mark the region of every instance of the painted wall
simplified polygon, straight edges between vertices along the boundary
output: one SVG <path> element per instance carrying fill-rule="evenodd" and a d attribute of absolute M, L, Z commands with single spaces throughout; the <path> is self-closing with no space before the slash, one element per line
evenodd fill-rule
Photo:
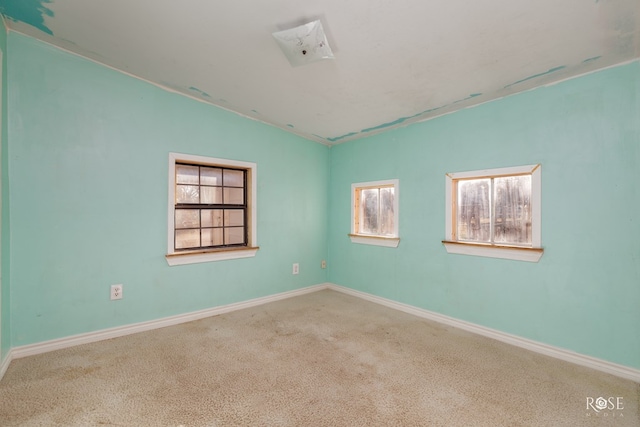
<path fill-rule="evenodd" d="M 9 87 L 9 169 L 11 228 L 11 343 L 13 347 L 232 303 L 326 282 L 326 271 L 319 267 L 326 254 L 326 212 L 329 176 L 329 149 L 280 130 L 164 90 L 12 31 L 7 38 L 12 57 L 8 65 Z M 254 258 L 183 266 L 169 267 L 164 257 L 166 251 L 168 156 L 170 151 L 255 162 L 258 166 L 258 255 Z M 109 286 L 116 283 L 124 283 L 124 300 L 109 302 Z M 291 272 L 293 262 L 300 262 L 300 274 L 294 277 Z"/>
<path fill-rule="evenodd" d="M 640 191 L 640 62 L 636 62 L 514 96 L 373 137 L 332 147 L 329 225 L 329 281 L 352 288 L 520 336 L 635 368 L 640 368 L 640 219 Z M 445 236 L 445 173 L 542 163 L 542 240 L 545 252 L 539 264 L 447 254 L 441 242 Z M 400 246 L 396 249 L 352 244 L 347 236 L 350 224 L 350 183 L 393 178 L 400 179 Z"/>
<path fill-rule="evenodd" d="M 9 213 L 7 152 L 8 143 L 7 108 L 7 31 L 4 19 L 0 16 L 0 51 L 2 51 L 2 77 L 1 82 L 2 86 L 0 128 L 1 145 L 0 150 L 0 197 L 1 201 L 0 210 L 0 365 L 4 360 L 11 346 L 10 337 L 10 312 L 9 241 L 10 232 L 9 227 Z"/>

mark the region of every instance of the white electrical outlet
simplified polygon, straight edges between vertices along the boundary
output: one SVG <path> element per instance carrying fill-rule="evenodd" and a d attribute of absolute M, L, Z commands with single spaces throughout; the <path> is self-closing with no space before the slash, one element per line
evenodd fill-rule
<path fill-rule="evenodd" d="M 123 285 L 121 284 L 114 284 L 116 285 L 111 285 L 110 299 L 112 300 L 116 300 L 124 298 L 123 297 Z"/>
<path fill-rule="evenodd" d="M 321 267 L 322 269 L 326 269 L 327 264 L 326 261 L 327 260 L 322 260 L 321 263 Z"/>
<path fill-rule="evenodd" d="M 294 263 L 293 265 L 292 274 L 294 275 L 298 275 L 299 273 L 299 265 L 298 263 Z"/>

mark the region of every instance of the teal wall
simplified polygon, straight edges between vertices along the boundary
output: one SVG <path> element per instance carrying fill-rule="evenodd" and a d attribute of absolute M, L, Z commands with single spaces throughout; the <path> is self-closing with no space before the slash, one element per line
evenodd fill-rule
<path fill-rule="evenodd" d="M 7 37 L 12 57 L 8 65 L 9 89 L 9 177 L 11 228 L 11 341 L 12 347 L 204 309 L 326 282 L 326 271 L 319 267 L 327 252 L 326 208 L 330 149 L 278 129 L 165 90 L 11 31 Z M 258 168 L 258 242 L 260 249 L 255 258 L 171 267 L 166 264 L 168 157 L 170 151 L 255 162 Z M 110 284 L 124 283 L 124 300 L 109 301 Z M 300 263 L 300 274 L 294 277 L 291 272 L 294 261 Z"/>
<path fill-rule="evenodd" d="M 635 62 L 547 87 L 540 88 L 383 134 L 335 146 L 331 151 L 331 206 L 329 214 L 329 281 L 345 286 L 520 336 L 635 368 L 640 368 L 640 219 L 640 62 Z M 441 242 L 445 236 L 445 173 L 530 164 L 542 163 L 542 240 L 545 252 L 539 263 L 532 263 L 447 254 Z M 400 244 L 397 249 L 352 244 L 347 236 L 350 229 L 350 183 L 393 178 L 400 179 Z"/>
<path fill-rule="evenodd" d="M 11 346 L 10 335 L 10 312 L 9 243 L 10 232 L 9 227 L 9 212 L 7 152 L 8 143 L 7 120 L 7 56 L 7 30 L 3 18 L 0 16 L 0 49 L 2 53 L 2 95 L 0 99 L 1 104 L 0 133 L 1 144 L 0 149 L 0 197 L 1 201 L 0 210 L 0 325 L 0 364 L 4 361 Z"/>

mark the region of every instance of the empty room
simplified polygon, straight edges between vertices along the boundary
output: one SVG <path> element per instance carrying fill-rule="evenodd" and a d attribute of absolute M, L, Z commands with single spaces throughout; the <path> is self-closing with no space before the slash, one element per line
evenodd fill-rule
<path fill-rule="evenodd" d="M 0 0 L 1 109 L 0 360 L 0 426 L 640 426 L 640 2 L 633 0 L 515 2 L 502 0 L 320 1 Z"/>

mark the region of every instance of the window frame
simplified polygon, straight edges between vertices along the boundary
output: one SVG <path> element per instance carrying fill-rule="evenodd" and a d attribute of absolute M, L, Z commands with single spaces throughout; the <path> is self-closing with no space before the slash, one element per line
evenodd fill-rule
<path fill-rule="evenodd" d="M 399 233 L 399 179 L 390 179 L 384 180 L 356 183 L 351 184 L 351 231 L 349 236 L 352 243 L 363 244 L 397 248 L 400 242 Z M 359 233 L 356 228 L 357 216 L 359 214 L 356 209 L 356 193 L 363 189 L 384 188 L 387 187 L 394 187 L 394 225 L 392 235 L 365 234 Z"/>
<path fill-rule="evenodd" d="M 257 163 L 217 158 L 171 152 L 169 156 L 167 234 L 167 253 L 165 257 L 170 266 L 244 258 L 255 256 L 259 248 L 257 244 Z M 175 201 L 176 181 L 175 177 L 176 165 L 183 163 L 194 165 L 246 170 L 246 224 L 247 246 L 231 246 L 211 248 L 185 249 L 175 250 Z"/>
<path fill-rule="evenodd" d="M 541 164 L 519 166 L 444 174 L 446 178 L 445 191 L 446 198 L 445 213 L 446 220 L 445 227 L 445 238 L 442 242 L 448 253 L 506 259 L 533 262 L 538 262 L 544 252 L 541 243 Z M 457 240 L 455 232 L 456 225 L 455 212 L 455 206 L 457 200 L 455 181 L 467 179 L 494 178 L 512 176 L 516 175 L 531 175 L 531 211 L 532 217 L 531 232 L 532 242 L 531 246 L 473 242 Z"/>

